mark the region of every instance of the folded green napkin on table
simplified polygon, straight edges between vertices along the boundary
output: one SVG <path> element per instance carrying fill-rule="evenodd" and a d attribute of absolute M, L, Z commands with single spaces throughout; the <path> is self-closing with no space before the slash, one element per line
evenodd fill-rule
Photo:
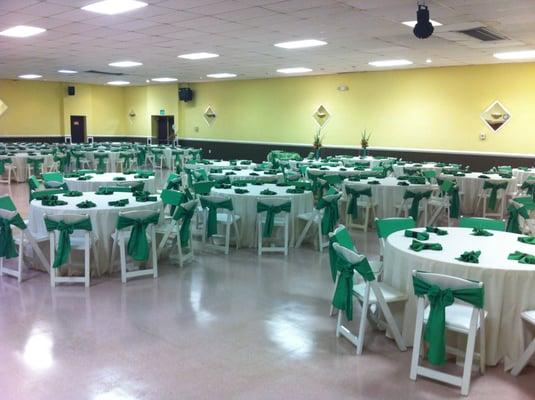
<path fill-rule="evenodd" d="M 535 264 L 535 256 L 530 254 L 521 252 L 520 251 L 516 251 L 513 253 L 509 254 L 508 259 L 511 260 L 517 260 L 519 263 L 524 264 Z"/>
<path fill-rule="evenodd" d="M 408 182 L 404 181 L 401 181 L 396 184 L 399 186 L 409 186 L 410 184 Z"/>
<path fill-rule="evenodd" d="M 360 181 L 360 177 L 357 175 L 353 175 L 349 177 L 348 180 L 351 181 Z"/>
<path fill-rule="evenodd" d="M 125 181 L 126 179 L 125 177 L 117 176 L 119 177 L 115 177 L 114 176 L 113 181 Z"/>
<path fill-rule="evenodd" d="M 251 176 L 259 176 L 259 174 L 255 172 L 252 172 L 248 174 Z"/>
<path fill-rule="evenodd" d="M 42 198 L 42 205 L 45 206 L 57 206 L 66 205 L 67 203 L 66 201 L 60 200 L 59 200 L 57 195 L 53 195 L 49 196 L 46 196 Z"/>
<path fill-rule="evenodd" d="M 276 186 L 283 187 L 291 186 L 291 184 L 289 183 L 284 182 L 283 182 L 276 183 Z"/>
<path fill-rule="evenodd" d="M 455 259 L 457 260 L 470 263 L 479 263 L 479 256 L 481 255 L 481 251 L 466 251 L 458 257 Z"/>
<path fill-rule="evenodd" d="M 83 195 L 83 193 L 79 191 L 73 190 L 72 190 L 62 194 L 64 195 L 62 196 L 69 197 L 78 197 Z"/>
<path fill-rule="evenodd" d="M 112 188 L 104 187 L 99 187 L 95 193 L 95 194 L 100 195 L 112 195 L 114 192 Z"/>
<path fill-rule="evenodd" d="M 259 167 L 255 167 L 254 169 L 253 167 L 253 171 L 263 171 L 263 168 Z"/>
<path fill-rule="evenodd" d="M 239 163 L 242 165 L 249 165 L 253 162 L 250 160 L 243 160 Z"/>
<path fill-rule="evenodd" d="M 242 169 L 238 167 L 233 167 L 232 170 L 235 171 L 239 171 Z"/>
<path fill-rule="evenodd" d="M 241 188 L 235 188 L 234 191 L 236 194 L 244 194 L 249 193 L 249 190 Z"/>
<path fill-rule="evenodd" d="M 483 175 L 479 175 L 478 178 L 487 179 L 491 178 L 490 177 L 486 175 L 482 174 Z"/>
<path fill-rule="evenodd" d="M 247 185 L 247 181 L 246 181 L 237 180 L 232 183 L 232 186 L 239 187 L 246 187 Z"/>
<path fill-rule="evenodd" d="M 523 243 L 535 245 L 535 237 L 533 236 L 523 236 L 518 238 L 518 241 Z"/>
<path fill-rule="evenodd" d="M 88 200 L 81 202 L 75 205 L 79 208 L 92 208 L 96 207 L 96 204 L 94 202 Z"/>
<path fill-rule="evenodd" d="M 404 175 L 402 176 L 397 177 L 397 180 L 408 180 L 409 178 L 409 176 Z"/>
<path fill-rule="evenodd" d="M 151 196 L 149 192 L 143 191 L 145 192 L 142 192 L 135 194 L 136 201 L 139 202 L 152 202 L 157 201 L 157 196 Z"/>
<path fill-rule="evenodd" d="M 225 175 L 228 176 L 232 175 L 236 175 L 236 173 L 232 171 L 225 172 Z"/>
<path fill-rule="evenodd" d="M 424 243 L 419 241 L 415 239 L 410 246 L 410 249 L 417 252 L 424 250 L 432 250 L 439 251 L 443 249 L 441 244 L 437 243 Z"/>
<path fill-rule="evenodd" d="M 119 207 L 123 207 L 130 203 L 128 199 L 122 199 L 120 200 L 112 201 L 108 202 L 109 207 L 110 206 Z"/>
<path fill-rule="evenodd" d="M 123 174 L 125 175 L 129 175 L 134 174 L 137 172 L 133 171 L 124 171 Z"/>
<path fill-rule="evenodd" d="M 371 180 L 373 181 L 369 181 L 366 183 L 374 185 L 379 184 L 380 184 L 380 182 L 376 180 Z"/>
<path fill-rule="evenodd" d="M 142 174 L 135 174 L 134 177 L 134 179 L 148 179 L 150 176 Z"/>
<path fill-rule="evenodd" d="M 264 183 L 259 181 L 255 181 L 251 183 L 253 185 L 260 186 L 264 184 Z"/>
<path fill-rule="evenodd" d="M 408 179 L 408 181 L 412 184 L 422 184 L 420 185 L 426 184 L 426 180 L 425 177 L 421 176 L 410 176 Z"/>
<path fill-rule="evenodd" d="M 304 192 L 304 188 L 288 188 L 286 191 L 286 193 L 293 194 L 303 194 Z"/>
<path fill-rule="evenodd" d="M 405 230 L 404 235 L 405 237 L 409 237 L 414 238 L 420 240 L 428 240 L 429 238 L 429 234 L 426 232 L 421 232 L 410 230 Z"/>
<path fill-rule="evenodd" d="M 214 187 L 220 189 L 230 189 L 232 185 L 228 183 L 224 183 L 218 182 L 220 183 L 216 183 Z"/>
<path fill-rule="evenodd" d="M 435 227 L 429 226 L 428 227 L 427 225 L 426 230 L 428 233 L 434 233 L 440 236 L 447 235 L 448 233 L 446 230 Z"/>
<path fill-rule="evenodd" d="M 477 228 L 473 228 L 471 235 L 476 236 L 493 236 L 493 233 L 492 233 L 485 229 Z"/>
<path fill-rule="evenodd" d="M 270 189 L 266 189 L 260 192 L 261 195 L 267 195 L 269 196 L 278 194 L 275 192 L 270 190 Z"/>
<path fill-rule="evenodd" d="M 91 175 L 85 175 L 83 176 L 79 176 L 76 180 L 83 181 L 89 180 L 93 178 Z"/>
<path fill-rule="evenodd" d="M 339 171 L 347 171 L 347 169 L 342 167 L 342 168 L 339 169 Z"/>
<path fill-rule="evenodd" d="M 319 170 L 329 170 L 329 168 L 327 167 L 320 167 Z"/>

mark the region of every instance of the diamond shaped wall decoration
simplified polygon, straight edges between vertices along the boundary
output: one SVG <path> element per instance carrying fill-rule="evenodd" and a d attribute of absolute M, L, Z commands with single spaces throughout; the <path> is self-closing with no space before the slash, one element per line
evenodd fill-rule
<path fill-rule="evenodd" d="M 318 126 L 322 127 L 326 124 L 330 117 L 330 114 L 326 108 L 322 105 L 320 105 L 315 111 L 313 115 L 314 120 L 315 120 L 318 125 Z"/>
<path fill-rule="evenodd" d="M 494 101 L 480 116 L 483 121 L 493 132 L 497 132 L 507 124 L 511 120 L 511 115 L 507 109 L 498 101 Z"/>
<path fill-rule="evenodd" d="M 205 120 L 210 127 L 214 122 L 216 118 L 216 116 L 215 112 L 211 106 L 208 106 L 203 115 Z"/>
<path fill-rule="evenodd" d="M 6 104 L 0 99 L 0 116 L 2 116 L 2 115 L 8 108 Z"/>

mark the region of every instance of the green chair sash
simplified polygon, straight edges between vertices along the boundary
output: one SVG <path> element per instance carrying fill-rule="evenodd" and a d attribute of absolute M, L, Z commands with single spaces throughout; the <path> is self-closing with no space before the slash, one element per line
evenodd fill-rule
<path fill-rule="evenodd" d="M 190 237 L 191 225 L 191 221 L 195 213 L 195 207 L 188 209 L 181 205 L 177 207 L 177 208 L 173 215 L 173 219 L 177 221 L 182 221 L 182 222 L 179 234 L 181 245 L 183 247 L 187 247 L 189 243 Z"/>
<path fill-rule="evenodd" d="M 421 200 L 425 198 L 425 199 L 429 199 L 431 195 L 432 191 L 419 192 L 415 192 L 407 190 L 402 198 L 407 199 L 412 199 L 411 208 L 410 206 L 409 215 L 417 222 L 419 211 L 419 205 Z"/>
<path fill-rule="evenodd" d="M 456 289 L 442 289 L 436 285 L 431 284 L 413 275 L 413 283 L 414 291 L 417 296 L 422 296 L 426 295 L 430 303 L 430 311 L 424 334 L 424 339 L 429 345 L 429 349 L 427 355 L 428 360 L 431 364 L 442 365 L 445 363 L 445 345 L 446 307 L 451 306 L 456 298 L 472 305 L 477 308 L 483 308 L 484 304 L 484 287 Z"/>
<path fill-rule="evenodd" d="M 143 219 L 136 219 L 121 215 L 119 217 L 117 223 L 117 229 L 120 230 L 130 227 L 132 228 L 127 246 L 127 252 L 129 256 L 138 261 L 147 261 L 149 254 L 149 244 L 146 235 L 146 230 L 149 224 L 157 224 L 159 220 L 159 213 L 155 213 Z"/>
<path fill-rule="evenodd" d="M 347 214 L 350 214 L 355 221 L 358 217 L 358 200 L 360 196 L 365 196 L 372 197 L 372 192 L 370 187 L 360 190 L 349 187 L 351 186 L 346 186 L 345 189 L 348 199 Z"/>
<path fill-rule="evenodd" d="M 506 229 L 507 232 L 511 232 L 519 234 L 522 233 L 520 227 L 520 223 L 519 219 L 521 217 L 525 219 L 529 219 L 529 214 L 527 209 L 523 204 L 518 207 L 514 204 L 510 204 L 507 209 L 509 213 Z"/>
<path fill-rule="evenodd" d="M 34 157 L 30 158 L 30 156 L 27 160 L 27 164 L 28 164 L 32 166 L 34 175 L 39 176 L 41 173 L 42 166 L 44 162 L 44 158 L 42 157 Z"/>
<path fill-rule="evenodd" d="M 128 199 L 119 199 L 121 200 L 109 201 L 108 204 L 109 206 L 118 207 L 123 207 L 130 203 Z"/>
<path fill-rule="evenodd" d="M 205 198 L 201 198 L 201 205 L 204 209 L 208 208 L 208 217 L 206 233 L 207 238 L 217 234 L 217 209 L 225 209 L 231 211 L 233 210 L 233 206 L 231 198 L 220 201 L 212 201 Z"/>
<path fill-rule="evenodd" d="M 18 256 L 18 254 L 15 243 L 13 238 L 12 233 L 11 225 L 15 226 L 22 230 L 26 229 L 26 225 L 19 214 L 17 213 L 12 218 L 6 218 L 0 217 L 0 258 L 14 258 Z"/>
<path fill-rule="evenodd" d="M 491 190 L 488 203 L 489 207 L 489 209 L 493 210 L 497 210 L 496 209 L 497 196 L 498 190 L 506 190 L 508 185 L 508 182 L 502 182 L 498 183 L 486 181 L 485 180 L 483 188 L 484 190 L 489 189 Z"/>
<path fill-rule="evenodd" d="M 332 279 L 335 283 L 337 271 L 340 269 L 338 265 L 338 260 L 340 257 L 337 253 L 333 246 L 335 242 L 348 249 L 353 250 L 355 249 L 353 242 L 348 230 L 344 227 L 345 228 L 339 230 L 329 238 L 329 256 Z"/>
<path fill-rule="evenodd" d="M 97 161 L 97 171 L 100 172 L 104 172 L 106 169 L 106 161 L 108 158 L 108 154 L 106 153 L 100 153 L 96 152 L 95 154 L 94 152 L 94 157 Z"/>
<path fill-rule="evenodd" d="M 67 262 L 71 252 L 71 248 L 70 235 L 76 230 L 92 231 L 92 227 L 90 219 L 88 218 L 82 220 L 74 223 L 68 223 L 64 221 L 55 221 L 45 217 L 45 225 L 48 232 L 55 231 L 59 231 L 59 237 L 54 260 L 52 267 L 57 269 Z"/>
<path fill-rule="evenodd" d="M 5 170 L 5 164 L 8 164 L 12 162 L 11 159 L 12 158 L 0 158 L 0 175 L 4 174 Z"/>
<path fill-rule="evenodd" d="M 423 250 L 431 250 L 440 251 L 443 249 L 441 244 L 439 243 L 424 243 L 414 239 L 410 245 L 410 249 L 414 251 L 419 252 Z"/>
<path fill-rule="evenodd" d="M 340 194 L 334 198 L 328 201 L 323 198 L 320 199 L 316 207 L 319 210 L 324 210 L 323 215 L 321 221 L 321 231 L 323 235 L 327 235 L 328 233 L 333 231 L 338 221 L 339 217 L 338 201 L 340 197 Z"/>
<path fill-rule="evenodd" d="M 291 209 L 291 202 L 290 201 L 277 205 L 272 205 L 261 202 L 257 203 L 257 213 L 266 212 L 266 218 L 264 223 L 263 232 L 263 237 L 271 237 L 273 232 L 273 228 L 276 215 L 282 212 L 290 213 Z"/>

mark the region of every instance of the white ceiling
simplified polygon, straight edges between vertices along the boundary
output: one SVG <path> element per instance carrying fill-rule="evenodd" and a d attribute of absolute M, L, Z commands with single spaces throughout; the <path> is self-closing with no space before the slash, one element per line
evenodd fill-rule
<path fill-rule="evenodd" d="M 370 70 L 369 61 L 381 59 L 406 58 L 414 61 L 413 67 L 427 66 L 424 61 L 431 57 L 435 66 L 497 63 L 491 54 L 500 51 L 535 48 L 535 0 L 442 0 L 428 1 L 432 18 L 444 24 L 427 40 L 417 40 L 409 27 L 402 25 L 402 21 L 416 19 L 416 0 L 151 0 L 144 0 L 150 6 L 115 16 L 106 16 L 85 11 L 79 8 L 97 0 L 0 0 L 0 31 L 21 24 L 47 28 L 46 33 L 23 39 L 0 37 L 0 78 L 13 79 L 22 74 L 35 73 L 43 75 L 45 80 L 105 83 L 110 77 L 82 73 L 72 76 L 57 73 L 57 69 L 120 71 L 128 74 L 124 78 L 135 84 L 145 84 L 146 79 L 157 77 L 176 77 L 182 82 L 204 80 L 207 73 L 230 72 L 238 74 L 238 79 L 274 77 L 278 68 L 303 66 L 312 68 L 315 74 Z M 450 31 L 479 25 L 488 26 L 512 39 L 495 43 L 484 43 Z M 328 46 L 297 50 L 287 50 L 274 47 L 275 42 L 311 38 L 328 41 Z M 179 54 L 201 51 L 220 53 L 220 58 L 198 61 L 177 59 Z M 109 68 L 108 63 L 122 60 L 142 61 L 143 66 L 127 69 Z"/>

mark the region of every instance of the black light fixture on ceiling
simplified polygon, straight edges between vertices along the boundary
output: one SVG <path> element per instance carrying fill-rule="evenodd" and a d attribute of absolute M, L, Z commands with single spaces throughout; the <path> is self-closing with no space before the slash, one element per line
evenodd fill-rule
<path fill-rule="evenodd" d="M 430 16 L 428 8 L 425 4 L 418 4 L 417 17 L 417 22 L 413 30 L 415 36 L 420 39 L 425 39 L 431 36 L 434 30 L 434 28 L 430 21 Z"/>

